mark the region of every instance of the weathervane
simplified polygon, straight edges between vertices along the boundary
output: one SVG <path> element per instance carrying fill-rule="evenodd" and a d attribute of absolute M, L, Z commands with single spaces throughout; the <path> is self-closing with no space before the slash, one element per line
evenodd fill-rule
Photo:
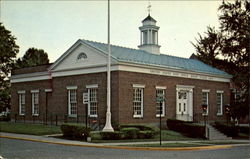
<path fill-rule="evenodd" d="M 147 9 L 150 16 L 151 7 L 150 0 L 148 2 L 148 6 Z"/>

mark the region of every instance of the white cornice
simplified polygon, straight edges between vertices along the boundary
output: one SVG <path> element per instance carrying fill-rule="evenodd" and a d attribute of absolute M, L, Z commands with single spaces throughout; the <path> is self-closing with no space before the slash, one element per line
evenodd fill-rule
<path fill-rule="evenodd" d="M 51 78 L 48 72 L 37 72 L 35 73 L 29 73 L 16 75 L 12 75 L 10 79 L 10 82 L 13 83 L 25 82 L 32 81 L 46 80 L 51 79 Z"/>
<path fill-rule="evenodd" d="M 222 82 L 230 82 L 230 78 L 227 76 L 215 75 L 202 73 L 192 72 L 193 71 L 180 70 L 173 68 L 165 68 L 154 66 L 143 65 L 127 63 L 121 63 L 117 64 L 112 64 L 111 69 L 111 71 L 122 71 L 133 72 L 150 74 L 157 75 L 174 77 L 185 78 L 203 80 Z M 106 65 L 98 65 L 94 66 L 91 66 L 79 68 L 69 69 L 51 71 L 51 77 L 48 72 L 31 73 L 25 74 L 15 75 L 11 76 L 11 83 L 23 82 L 32 81 L 43 80 L 47 80 L 56 77 L 70 76 L 77 75 L 95 73 L 106 72 L 107 70 Z"/>

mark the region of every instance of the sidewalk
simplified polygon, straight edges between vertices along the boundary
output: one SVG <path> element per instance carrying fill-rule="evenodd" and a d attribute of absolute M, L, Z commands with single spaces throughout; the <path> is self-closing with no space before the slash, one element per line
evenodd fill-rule
<path fill-rule="evenodd" d="M 159 141 L 143 142 L 133 142 L 113 143 L 94 143 L 83 141 L 78 141 L 68 140 L 57 138 L 50 136 L 40 136 L 30 135 L 20 134 L 8 133 L 0 132 L 0 136 L 1 138 L 5 138 L 23 140 L 37 142 L 48 143 L 53 144 L 57 144 L 69 146 L 93 147 L 98 148 L 108 148 L 119 149 L 140 150 L 158 150 L 162 151 L 179 150 L 200 150 L 217 149 L 221 149 L 230 148 L 234 146 L 250 146 L 250 140 L 225 140 L 229 142 L 242 143 L 244 144 L 219 145 L 215 145 L 207 146 L 208 145 L 207 143 L 205 147 L 203 143 L 199 144 L 202 146 L 198 147 L 182 147 L 172 148 L 156 147 L 152 148 L 148 147 L 129 147 L 129 145 L 150 144 L 159 143 Z M 189 143 L 191 144 L 197 142 L 204 142 L 204 140 L 197 140 L 195 141 L 191 140 L 193 141 L 162 141 L 162 143 Z"/>

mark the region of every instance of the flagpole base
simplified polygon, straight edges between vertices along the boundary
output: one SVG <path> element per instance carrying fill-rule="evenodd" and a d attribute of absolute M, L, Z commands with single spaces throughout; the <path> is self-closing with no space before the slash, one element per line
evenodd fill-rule
<path fill-rule="evenodd" d="M 102 131 L 105 132 L 114 132 L 114 130 L 111 124 L 111 114 L 112 113 L 108 112 L 106 114 L 106 121 L 105 126 Z"/>

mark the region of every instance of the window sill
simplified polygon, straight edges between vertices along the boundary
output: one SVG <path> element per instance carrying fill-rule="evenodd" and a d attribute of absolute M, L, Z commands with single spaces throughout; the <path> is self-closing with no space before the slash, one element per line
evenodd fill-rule
<path fill-rule="evenodd" d="M 25 116 L 25 114 L 19 114 L 19 116 Z"/>
<path fill-rule="evenodd" d="M 161 116 L 159 115 L 157 115 L 155 116 L 158 118 Z M 165 117 L 165 115 L 161 115 L 162 118 L 163 117 Z"/>
<path fill-rule="evenodd" d="M 97 118 L 99 116 L 97 115 L 89 115 L 89 117 L 92 117 Z"/>
<path fill-rule="evenodd" d="M 38 114 L 32 114 L 32 116 L 36 117 L 40 115 Z"/>
<path fill-rule="evenodd" d="M 76 118 L 78 116 L 75 114 L 68 114 L 68 117 Z"/>
<path fill-rule="evenodd" d="M 208 116 L 208 114 L 202 114 L 202 116 Z"/>
<path fill-rule="evenodd" d="M 133 115 L 133 118 L 143 118 L 143 116 L 141 115 Z"/>
<path fill-rule="evenodd" d="M 217 112 L 217 116 L 223 116 L 223 114 L 218 114 Z"/>

